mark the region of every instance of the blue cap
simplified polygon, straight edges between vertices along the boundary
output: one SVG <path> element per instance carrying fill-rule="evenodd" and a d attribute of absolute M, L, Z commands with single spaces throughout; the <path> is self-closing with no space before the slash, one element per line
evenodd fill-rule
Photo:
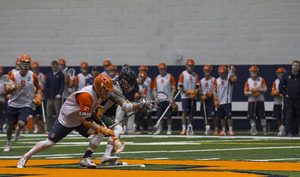
<path fill-rule="evenodd" d="M 98 70 L 99 71 L 98 67 L 95 66 L 95 68 L 94 66 L 92 70 Z"/>

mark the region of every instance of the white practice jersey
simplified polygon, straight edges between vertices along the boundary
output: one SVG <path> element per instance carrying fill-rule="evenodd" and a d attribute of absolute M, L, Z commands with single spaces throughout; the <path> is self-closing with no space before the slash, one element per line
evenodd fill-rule
<path fill-rule="evenodd" d="M 24 76 L 23 76 L 18 72 L 13 73 L 14 77 L 14 81 L 23 92 L 32 98 L 35 98 L 35 89 L 33 75 L 34 74 L 30 69 L 27 74 Z M 32 102 L 32 100 L 18 90 L 17 90 L 13 92 L 12 91 L 10 98 L 8 102 L 8 106 L 19 108 L 28 107 L 32 109 L 35 109 L 35 105 Z"/>
<path fill-rule="evenodd" d="M 214 86 L 214 91 L 215 89 L 217 90 L 218 100 L 220 104 L 221 105 L 229 103 L 233 102 L 232 101 L 233 83 L 227 78 L 231 78 L 230 77 L 229 73 L 226 78 L 224 80 L 220 77 L 217 79 L 215 79 Z"/>
<path fill-rule="evenodd" d="M 277 105 L 282 105 L 283 103 L 283 98 L 282 98 L 278 96 L 274 96 L 274 104 Z M 274 81 L 273 85 L 272 90 L 278 90 L 279 89 L 279 85 L 280 81 L 278 78 Z"/>
<path fill-rule="evenodd" d="M 109 76 L 107 72 L 105 71 L 104 70 L 101 74 L 108 76 Z"/>
<path fill-rule="evenodd" d="M 82 117 L 86 117 L 82 115 L 80 115 L 80 106 L 76 101 L 76 96 L 78 93 L 82 93 L 86 92 L 90 94 L 92 97 L 93 101 L 91 107 L 86 109 L 90 109 L 92 113 L 98 106 L 102 101 L 100 97 L 98 98 L 96 94 L 93 90 L 93 86 L 92 85 L 82 88 L 81 90 L 71 94 L 64 103 L 62 107 L 61 108 L 58 120 L 63 126 L 70 128 L 79 126 L 82 122 Z"/>
<path fill-rule="evenodd" d="M 167 100 L 165 101 L 169 101 L 171 100 L 172 86 L 175 86 L 175 82 L 174 78 L 171 74 L 167 73 L 164 77 L 160 75 L 157 76 L 154 81 L 154 88 L 158 89 L 157 90 L 157 92 L 163 92 L 167 94 L 168 96 Z"/>
<path fill-rule="evenodd" d="M 69 89 L 67 84 L 65 84 L 64 91 L 62 93 L 62 99 L 67 99 L 69 95 Z M 63 73 L 65 77 L 65 82 L 68 78 L 68 74 L 67 69 L 66 67 L 63 71 L 62 69 L 62 73 Z"/>
<path fill-rule="evenodd" d="M 1 102 L 5 103 L 5 94 L 0 94 L 0 104 Z M 5 90 L 5 84 L 4 84 L 0 82 L 0 92 L 6 91 Z"/>
<path fill-rule="evenodd" d="M 251 89 L 256 88 L 262 88 L 264 86 L 264 82 L 265 83 L 263 78 L 261 77 L 259 77 L 255 80 L 253 80 L 250 76 L 247 81 L 245 85 L 245 91 L 248 90 L 246 91 L 251 91 Z M 258 101 L 260 102 L 265 101 L 264 96 L 264 94 L 260 94 L 260 96 L 256 98 L 254 95 L 248 96 L 248 102 L 253 102 Z M 246 85 L 248 84 L 248 89 Z"/>
<path fill-rule="evenodd" d="M 85 76 L 81 73 L 80 73 L 76 76 L 78 76 L 78 90 L 77 88 L 78 91 L 85 87 L 86 85 L 86 79 L 93 77 L 91 76 L 93 75 L 89 74 L 86 76 Z"/>
<path fill-rule="evenodd" d="M 190 75 L 186 70 L 182 72 L 179 78 L 178 85 L 179 87 L 179 85 L 183 85 L 183 87 L 187 90 L 195 90 L 197 85 L 198 87 L 200 84 L 199 78 L 197 74 L 194 72 L 193 71 Z M 185 94 L 185 92 L 181 92 L 181 99 L 191 98 L 189 94 Z"/>
<path fill-rule="evenodd" d="M 207 81 L 205 77 L 201 79 L 200 82 L 200 87 L 201 89 L 204 93 L 205 95 L 207 91 L 208 92 L 213 91 L 214 85 L 215 77 L 212 77 L 209 79 Z"/>
<path fill-rule="evenodd" d="M 125 95 L 124 97 L 123 91 L 121 87 L 118 82 L 114 82 L 113 89 L 114 87 L 114 91 L 113 92 L 109 92 L 109 96 L 107 100 L 107 101 L 103 107 L 105 108 L 105 112 L 107 110 L 111 107 L 117 102 L 122 100 L 126 100 Z"/>
<path fill-rule="evenodd" d="M 118 81 L 119 75 L 115 75 L 112 79 L 110 76 L 111 80 L 116 81 Z"/>
<path fill-rule="evenodd" d="M 147 93 L 146 100 L 150 101 L 151 100 L 151 96 L 153 88 L 153 82 L 151 78 L 149 77 L 147 77 L 144 83 L 144 84 L 147 88 Z"/>

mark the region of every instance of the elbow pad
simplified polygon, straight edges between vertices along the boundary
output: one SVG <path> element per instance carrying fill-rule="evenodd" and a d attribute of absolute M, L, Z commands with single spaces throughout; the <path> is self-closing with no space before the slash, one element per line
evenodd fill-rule
<path fill-rule="evenodd" d="M 121 106 L 122 111 L 127 112 L 132 112 L 133 108 L 133 104 L 131 103 L 129 103 L 125 101 L 122 106 L 122 108 Z"/>

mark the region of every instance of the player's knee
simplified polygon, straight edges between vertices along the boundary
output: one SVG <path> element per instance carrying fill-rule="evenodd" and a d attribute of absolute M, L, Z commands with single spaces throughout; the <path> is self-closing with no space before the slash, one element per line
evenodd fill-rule
<path fill-rule="evenodd" d="M 267 125 L 266 119 L 261 119 L 261 126 L 264 127 Z"/>
<path fill-rule="evenodd" d="M 123 129 L 120 125 L 116 125 L 113 129 L 114 133 L 115 133 L 115 137 L 119 138 L 121 133 Z"/>
<path fill-rule="evenodd" d="M 45 148 L 49 148 L 55 145 L 56 143 L 48 139 L 47 140 L 43 142 L 43 147 Z"/>
<path fill-rule="evenodd" d="M 20 120 L 19 119 L 18 124 L 19 128 L 21 129 L 25 126 L 25 122 L 24 122 Z"/>

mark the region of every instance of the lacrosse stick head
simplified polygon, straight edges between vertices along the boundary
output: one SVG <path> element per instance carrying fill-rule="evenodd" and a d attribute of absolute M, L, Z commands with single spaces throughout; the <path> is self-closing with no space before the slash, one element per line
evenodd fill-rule
<path fill-rule="evenodd" d="M 12 80 L 11 82 L 9 75 L 4 75 L 0 77 L 0 83 L 6 84 L 8 86 L 12 89 L 16 88 L 15 87 L 15 85 L 14 85 Z"/>
<path fill-rule="evenodd" d="M 113 137 L 113 143 L 115 147 L 116 152 L 119 153 L 123 151 L 125 147 L 125 142 L 122 141 L 118 138 Z"/>
<path fill-rule="evenodd" d="M 166 93 L 162 92 L 157 92 L 156 96 L 153 101 L 151 101 L 152 104 L 157 108 L 158 108 L 158 104 L 159 102 L 166 101 L 168 99 L 168 95 Z"/>
<path fill-rule="evenodd" d="M 70 79 L 73 80 L 74 80 L 75 76 L 75 69 L 74 68 L 70 68 L 68 71 L 69 76 L 70 74 Z"/>

